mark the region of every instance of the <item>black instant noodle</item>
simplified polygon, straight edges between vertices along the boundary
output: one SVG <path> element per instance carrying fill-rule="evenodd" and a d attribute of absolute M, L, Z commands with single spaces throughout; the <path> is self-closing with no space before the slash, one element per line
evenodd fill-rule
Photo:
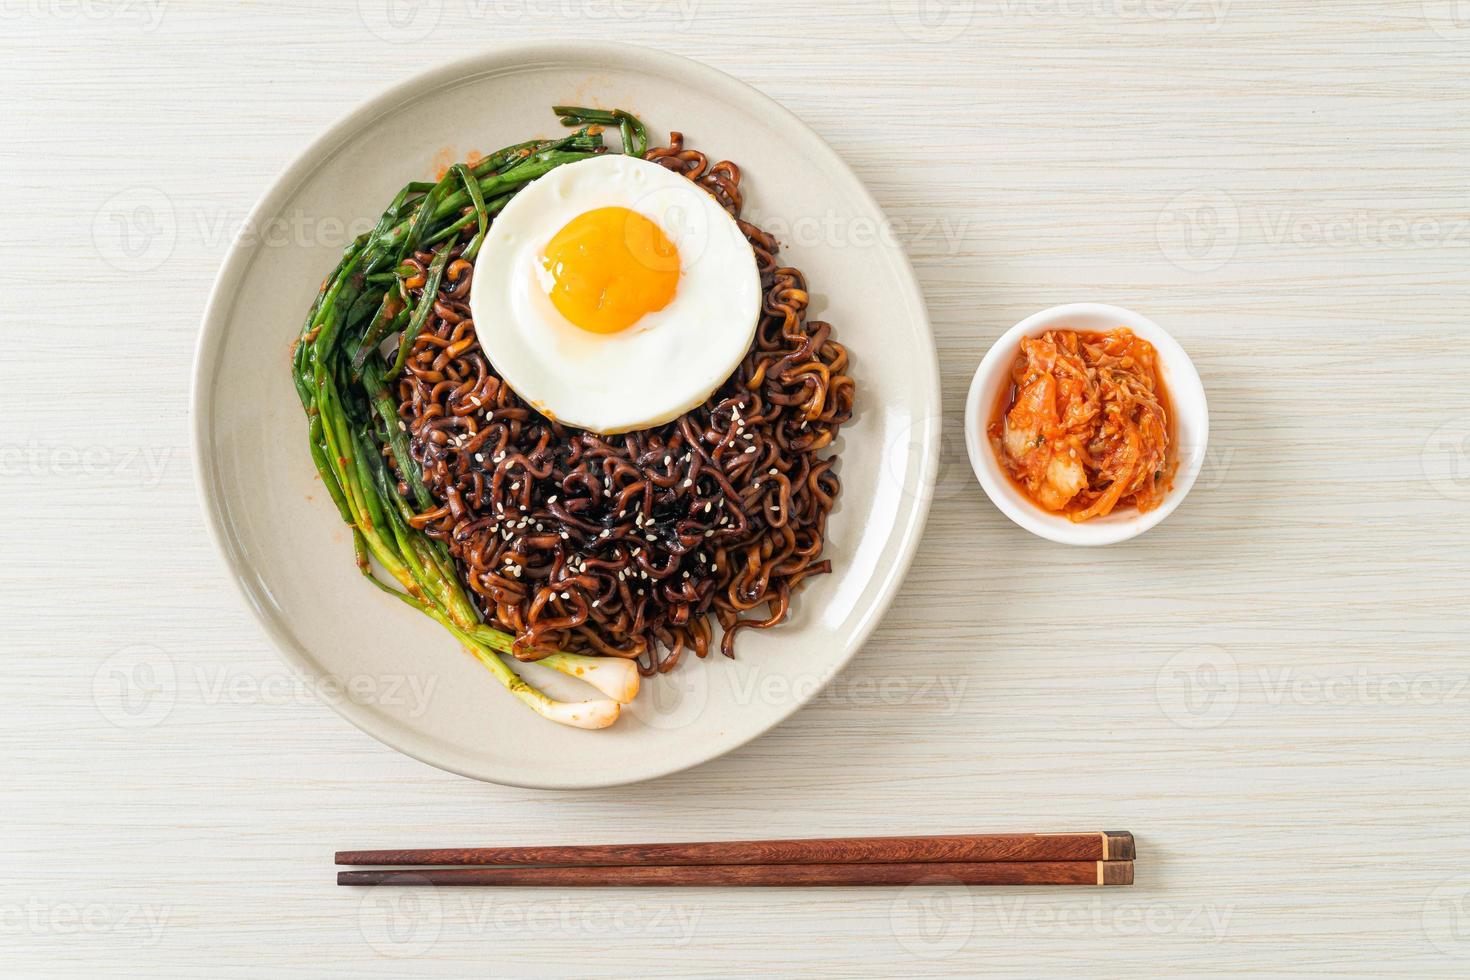
<path fill-rule="evenodd" d="M 822 455 L 852 415 L 854 390 L 845 349 L 833 340 L 830 324 L 805 318 L 809 298 L 801 272 L 778 264 L 776 240 L 741 219 L 740 169 L 730 162 L 711 163 L 673 132 L 669 146 L 649 150 L 645 157 L 684 175 L 712 194 L 736 219 L 756 254 L 763 290 L 762 313 L 751 349 L 733 375 L 703 405 L 661 427 L 608 437 L 561 425 L 530 408 L 496 375 L 476 341 L 468 300 L 474 265 L 461 257 L 473 227 L 437 247 L 452 249 L 429 321 L 415 341 L 397 386 L 400 419 L 408 429 L 410 450 L 437 505 L 410 522 L 447 546 L 486 621 L 514 635 L 516 657 L 532 661 L 559 649 L 635 659 L 645 675 L 668 670 L 689 650 L 704 658 L 713 644 L 712 616 L 724 629 L 721 651 L 731 657 L 740 629 L 772 627 L 787 618 L 794 590 L 808 577 L 831 570 L 822 557 L 826 523 L 840 488 L 832 455 Z M 415 253 L 410 263 L 426 271 L 438 248 Z M 427 277 L 411 277 L 417 300 Z"/>

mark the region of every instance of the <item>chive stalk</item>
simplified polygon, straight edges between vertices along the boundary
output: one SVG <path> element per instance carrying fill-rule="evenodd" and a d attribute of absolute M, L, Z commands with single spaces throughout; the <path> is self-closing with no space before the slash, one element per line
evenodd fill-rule
<path fill-rule="evenodd" d="M 582 729 L 607 727 L 638 691 L 638 671 L 631 661 L 558 652 L 540 659 L 541 664 L 589 683 L 606 697 L 577 703 L 555 701 L 511 669 L 513 637 L 484 623 L 460 581 L 446 547 L 412 526 L 410 517 L 434 504 L 401 426 L 390 384 L 403 371 L 415 339 L 427 324 L 454 244 L 468 229 L 475 229 L 462 255 L 472 261 L 486 238 L 492 218 L 518 190 L 556 167 L 604 152 L 600 136 L 591 126 L 617 125 L 627 153 L 646 145 L 646 129 L 627 113 L 556 109 L 582 129 L 561 139 L 529 141 L 504 148 L 470 166 L 455 165 L 438 182 L 411 181 L 395 197 L 372 230 L 348 245 L 336 269 L 323 283 L 307 315 L 292 358 L 293 382 L 307 418 L 309 454 L 340 517 L 352 530 L 354 560 L 373 585 L 440 623 L 512 694 L 545 718 Z M 403 260 L 437 243 L 417 304 L 413 305 L 404 281 L 417 270 Z M 396 333 L 399 337 L 391 367 L 378 350 Z M 374 562 L 398 587 L 377 578 Z M 384 450 L 391 453 L 398 475 L 389 471 Z M 412 501 L 399 492 L 400 477 Z"/>

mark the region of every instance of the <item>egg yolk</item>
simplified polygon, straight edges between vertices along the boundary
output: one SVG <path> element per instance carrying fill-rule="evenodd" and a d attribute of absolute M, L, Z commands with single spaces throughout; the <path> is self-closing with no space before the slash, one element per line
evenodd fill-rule
<path fill-rule="evenodd" d="M 541 261 L 551 278 L 550 300 L 567 320 L 584 330 L 602 335 L 628 328 L 646 314 L 663 309 L 672 300 L 678 284 L 680 264 L 677 248 L 656 223 L 629 208 L 605 207 L 579 214 L 560 229 L 547 245 Z"/>

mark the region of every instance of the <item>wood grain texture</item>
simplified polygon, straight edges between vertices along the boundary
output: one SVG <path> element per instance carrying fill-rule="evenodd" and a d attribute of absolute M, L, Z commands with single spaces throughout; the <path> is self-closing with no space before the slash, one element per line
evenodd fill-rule
<path fill-rule="evenodd" d="M 170 3 L 0 3 L 0 309 L 6 343 L 0 447 L 5 683 L 0 689 L 0 825 L 7 848 L 0 939 L 7 974 L 356 976 L 1067 974 L 1164 977 L 1224 971 L 1462 976 L 1470 965 L 1470 568 L 1470 250 L 1470 20 L 1456 2 L 1066 1 L 456 0 L 332 2 Z M 383 85 L 485 43 L 575 36 L 654 43 L 729 71 L 784 103 L 830 141 L 870 186 L 914 260 L 938 334 L 949 428 L 929 531 L 900 599 L 869 645 L 815 702 L 771 734 L 716 762 L 652 784 L 566 795 L 482 785 L 429 769 L 352 730 L 286 671 L 251 623 L 206 539 L 192 484 L 186 421 L 189 370 L 202 307 L 231 237 L 271 178 L 324 127 Z M 968 378 L 994 336 L 1040 307 L 1088 298 L 1137 308 L 1171 331 L 1195 359 L 1210 398 L 1213 437 L 1203 479 L 1170 520 L 1136 541 L 1095 552 L 1050 545 L 1011 526 L 977 490 L 958 425 Z M 897 834 L 1127 825 L 1146 858 L 1133 889 L 526 892 L 338 889 L 331 853 L 361 842 L 580 842 Z M 690 119 L 680 124 L 703 147 L 720 142 Z"/>
<path fill-rule="evenodd" d="M 635 887 L 923 887 L 937 889 L 953 886 L 1112 886 L 1133 884 L 1133 861 L 1097 861 L 1023 862 L 980 862 L 841 864 L 650 865 L 627 867 L 473 867 L 343 871 L 337 874 L 338 886 L 436 887 L 445 886 L 584 888 Z"/>
<path fill-rule="evenodd" d="M 338 851 L 334 862 L 339 865 L 543 865 L 586 867 L 617 865 L 710 865 L 979 862 L 1035 862 L 1133 860 L 1135 842 L 1128 832 L 1094 833 L 894 836 L 885 837 L 598 845 L 543 845 L 425 849 Z"/>

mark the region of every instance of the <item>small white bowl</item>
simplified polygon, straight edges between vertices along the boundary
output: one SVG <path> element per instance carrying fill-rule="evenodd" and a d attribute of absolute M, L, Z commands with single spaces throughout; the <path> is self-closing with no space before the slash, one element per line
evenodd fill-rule
<path fill-rule="evenodd" d="M 1170 335 L 1148 318 L 1120 307 L 1093 303 L 1059 305 L 1032 315 L 1011 328 L 996 341 L 978 367 L 969 392 L 965 415 L 966 444 L 972 467 L 989 498 L 1013 522 L 1039 536 L 1063 544 L 1095 546 L 1125 541 L 1157 525 L 1179 505 L 1194 484 L 1204 460 L 1208 436 L 1208 409 L 1201 381 L 1188 355 Z M 1154 346 L 1174 419 L 1174 438 L 1179 460 L 1172 488 L 1157 508 L 1142 514 L 1130 506 L 1107 515 L 1076 524 L 1060 514 L 1050 513 L 1029 500 L 1005 474 L 986 433 L 990 417 L 1023 340 L 1054 328 L 1104 332 L 1124 326 Z"/>

